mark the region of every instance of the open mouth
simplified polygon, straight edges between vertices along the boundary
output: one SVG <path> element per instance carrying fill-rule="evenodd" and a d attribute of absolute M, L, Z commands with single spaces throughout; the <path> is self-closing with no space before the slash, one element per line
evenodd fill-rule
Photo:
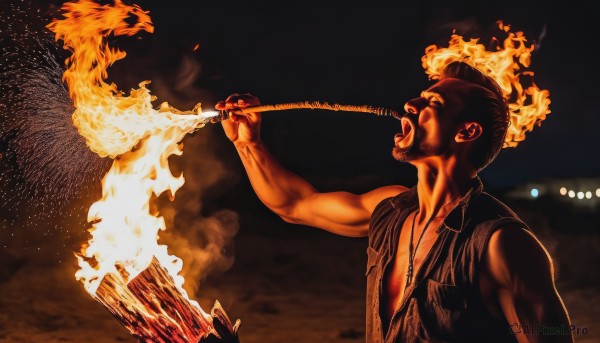
<path fill-rule="evenodd" d="M 412 144 L 414 139 L 415 127 L 414 123 L 407 117 L 405 116 L 400 119 L 401 121 L 401 126 L 402 132 L 395 135 L 394 140 L 396 146 L 402 149 L 409 148 Z"/>

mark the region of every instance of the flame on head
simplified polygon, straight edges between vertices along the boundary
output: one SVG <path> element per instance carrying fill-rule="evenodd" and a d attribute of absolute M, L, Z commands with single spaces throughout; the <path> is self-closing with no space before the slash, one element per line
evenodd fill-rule
<path fill-rule="evenodd" d="M 484 45 L 478 43 L 479 39 L 473 39 L 466 41 L 459 35 L 453 32 L 447 48 L 442 48 L 435 45 L 428 46 L 422 59 L 422 64 L 430 79 L 439 79 L 441 73 L 445 66 L 455 61 L 465 62 L 482 71 L 494 79 L 500 86 L 508 103 L 510 115 L 510 124 L 503 147 L 515 147 L 525 139 L 525 133 L 533 130 L 535 125 L 539 126 L 550 112 L 549 108 L 550 100 L 548 91 L 539 89 L 532 80 L 534 73 L 530 71 L 522 71 L 522 68 L 528 68 L 531 63 L 531 53 L 534 49 L 534 44 L 527 46 L 527 40 L 522 32 L 510 32 L 510 26 L 498 21 L 499 28 L 508 35 L 504 41 L 502 47 L 497 46 L 496 51 L 487 51 Z M 521 76 L 529 76 L 531 84 L 525 88 L 521 81 Z"/>
<path fill-rule="evenodd" d="M 126 5 L 120 0 L 114 0 L 114 5 L 100 5 L 91 0 L 80 0 L 62 5 L 63 18 L 54 21 L 48 26 L 73 54 L 66 62 L 67 68 L 64 77 L 77 110 L 73 115 L 73 121 L 91 149 L 100 155 L 114 158 L 112 169 L 104 176 L 102 198 L 91 206 L 87 219 L 92 223 L 91 238 L 83 247 L 78 257 L 80 269 L 76 272 L 76 278 L 82 281 L 89 294 L 93 296 L 106 273 L 113 273 L 127 282 L 147 268 L 154 257 L 167 270 L 182 293 L 186 294 L 182 287 L 184 280 L 179 274 L 184 263 L 178 257 L 169 255 L 166 245 L 158 245 L 158 232 L 166 229 L 164 220 L 151 201 L 167 191 L 171 199 L 184 182 L 183 175 L 174 176 L 169 167 L 169 156 L 182 154 L 182 140 L 186 134 L 200 127 L 213 113 L 201 113 L 200 105 L 189 111 L 180 111 L 164 103 L 156 110 L 152 105 L 153 97 L 145 86 L 146 81 L 127 95 L 117 89 L 116 85 L 106 83 L 108 66 L 125 56 L 124 52 L 109 47 L 105 40 L 108 35 L 133 35 L 142 30 L 153 32 L 149 14 L 136 5 Z"/>

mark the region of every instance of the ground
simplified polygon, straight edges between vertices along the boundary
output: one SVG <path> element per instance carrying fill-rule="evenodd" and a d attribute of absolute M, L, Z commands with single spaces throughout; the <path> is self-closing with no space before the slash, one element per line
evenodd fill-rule
<path fill-rule="evenodd" d="M 208 277 L 203 283 L 195 298 L 207 312 L 218 299 L 232 320 L 241 319 L 240 336 L 241 343 L 296 342 L 364 342 L 366 239 L 342 238 L 325 232 L 273 222 L 268 225 L 281 226 L 286 234 L 278 234 L 276 229 L 269 234 L 245 233 L 243 227 L 235 239 L 236 260 L 232 268 L 226 272 Z M 42 259 L 29 259 L 19 266 L 19 260 L 5 254 L 0 256 L 0 295 L 0 343 L 75 342 L 99 343 L 136 341 L 110 314 L 103 306 L 93 300 L 74 277 L 74 261 L 53 262 Z M 589 343 L 600 341 L 600 293 L 596 286 L 575 286 L 559 281 L 558 288 L 570 313 L 573 324 L 588 331 L 588 335 L 578 335 L 576 342 Z M 571 250 L 580 243 L 578 236 L 563 236 L 552 241 L 549 250 L 561 256 L 560 249 Z M 586 237 L 583 241 L 590 242 L 599 239 Z"/>

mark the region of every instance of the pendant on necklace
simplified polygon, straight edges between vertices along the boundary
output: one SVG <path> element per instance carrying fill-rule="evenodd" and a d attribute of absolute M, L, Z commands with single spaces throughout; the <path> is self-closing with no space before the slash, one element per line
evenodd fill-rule
<path fill-rule="evenodd" d="M 412 264 L 409 264 L 407 274 L 407 280 L 406 285 L 407 287 L 411 284 L 412 280 L 413 272 L 413 268 Z"/>

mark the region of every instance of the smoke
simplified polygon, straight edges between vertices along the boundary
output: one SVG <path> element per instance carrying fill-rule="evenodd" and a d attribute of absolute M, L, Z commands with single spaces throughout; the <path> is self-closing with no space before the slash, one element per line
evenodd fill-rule
<path fill-rule="evenodd" d="M 237 212 L 226 209 L 218 209 L 209 214 L 202 214 L 205 210 L 205 200 L 218 195 L 226 190 L 236 181 L 238 176 L 236 172 L 227 168 L 214 148 L 217 144 L 215 130 L 222 129 L 211 125 L 201 129 L 184 139 L 183 155 L 170 161 L 175 174 L 182 172 L 186 182 L 175 195 L 174 201 L 165 200 L 160 202 L 160 212 L 164 216 L 168 229 L 160 234 L 160 243 L 168 245 L 170 253 L 183 259 L 183 268 L 181 274 L 185 279 L 184 287 L 191 296 L 197 292 L 202 281 L 210 275 L 221 273 L 229 269 L 234 262 L 234 238 L 238 231 L 239 223 Z M 208 91 L 193 84 L 202 76 L 202 65 L 192 55 L 184 55 L 178 69 L 171 77 L 158 77 L 152 82 L 153 93 L 158 94 L 159 99 L 167 98 L 171 102 L 176 103 L 178 108 L 190 108 L 201 99 L 210 101 L 212 94 Z"/>
<path fill-rule="evenodd" d="M 434 25 L 436 33 L 444 34 L 444 39 L 448 39 L 449 37 L 448 33 L 454 30 L 458 33 L 462 35 L 471 36 L 477 36 L 481 35 L 482 30 L 480 26 L 475 18 L 468 18 L 458 21 L 452 21 Z"/>
<path fill-rule="evenodd" d="M 538 52 L 540 48 L 541 50 L 542 42 L 546 36 L 547 32 L 547 26 L 548 25 L 544 24 L 540 33 L 537 40 L 534 40 L 535 48 Z"/>
<path fill-rule="evenodd" d="M 234 262 L 234 239 L 238 231 L 239 225 L 238 215 L 233 211 L 212 205 L 212 200 L 229 189 L 237 180 L 239 176 L 236 170 L 229 169 L 215 147 L 230 143 L 218 140 L 217 132 L 222 130 L 219 124 L 215 125 L 210 124 L 185 137 L 183 141 L 183 155 L 170 157 L 170 166 L 176 176 L 182 171 L 186 183 L 176 192 L 174 201 L 161 197 L 158 202 L 158 210 L 165 220 L 167 229 L 159 233 L 159 243 L 168 246 L 169 253 L 183 259 L 183 268 L 181 274 L 185 279 L 184 287 L 190 296 L 196 294 L 203 280 L 210 276 L 227 271 Z M 152 54 L 135 56 L 135 65 L 143 66 L 126 72 L 109 74 L 116 84 L 135 84 L 144 79 L 152 80 L 148 87 L 160 102 L 166 101 L 175 108 L 185 110 L 193 108 L 200 101 L 204 110 L 213 110 L 214 94 L 202 85 L 215 77 L 203 65 L 190 46 L 183 43 L 181 45 L 158 38 L 150 41 Z M 169 58 L 168 54 L 180 55 L 178 58 Z"/>

